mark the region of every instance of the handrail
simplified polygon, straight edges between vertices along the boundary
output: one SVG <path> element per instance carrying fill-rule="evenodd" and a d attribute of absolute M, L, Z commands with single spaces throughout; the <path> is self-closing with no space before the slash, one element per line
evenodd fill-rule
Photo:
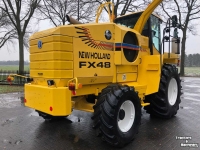
<path fill-rule="evenodd" d="M 7 80 L 10 84 L 11 86 L 11 81 L 15 80 L 14 79 L 13 75 L 14 76 L 17 76 L 23 78 L 29 78 L 26 76 L 24 76 L 16 74 L 9 74 L 9 77 L 8 75 Z"/>

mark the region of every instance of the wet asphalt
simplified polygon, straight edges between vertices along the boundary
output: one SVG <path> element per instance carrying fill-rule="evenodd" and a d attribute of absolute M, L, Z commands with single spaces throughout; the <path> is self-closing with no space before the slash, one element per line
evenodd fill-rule
<path fill-rule="evenodd" d="M 92 122 L 91 118 L 92 114 L 90 113 L 74 110 L 72 114 L 69 117 L 59 121 L 46 121 L 42 118 L 32 109 L 24 107 L 22 102 L 23 100 L 23 93 L 11 93 L 9 94 L 0 94 L 0 150 L 109 150 L 115 149 L 114 147 L 110 146 L 104 142 L 98 137 L 96 137 L 95 132 L 92 128 Z M 121 150 L 173 150 L 186 150 L 190 149 L 195 150 L 200 150 L 200 82 L 200 78 L 194 78 L 186 77 L 182 79 L 183 93 L 181 100 L 180 108 L 176 116 L 170 119 L 160 119 L 152 117 L 143 110 L 142 111 L 142 120 L 138 135 L 137 135 L 135 140 Z"/>

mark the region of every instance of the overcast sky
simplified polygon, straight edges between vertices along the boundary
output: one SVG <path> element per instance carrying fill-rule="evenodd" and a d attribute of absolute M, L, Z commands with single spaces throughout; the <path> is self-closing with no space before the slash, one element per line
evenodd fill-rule
<path fill-rule="evenodd" d="M 200 24 L 197 29 L 198 35 L 196 36 L 189 34 L 188 35 L 186 46 L 186 54 L 189 54 L 200 53 Z M 13 45 L 9 45 L 7 49 L 6 45 L 4 48 L 0 49 L 0 61 L 14 60 L 18 60 L 19 59 L 18 44 L 17 42 Z M 53 27 L 46 21 L 42 21 L 38 26 L 39 31 L 41 31 Z M 24 58 L 25 62 L 27 59 L 29 62 L 29 53 L 26 49 L 24 54 Z"/>

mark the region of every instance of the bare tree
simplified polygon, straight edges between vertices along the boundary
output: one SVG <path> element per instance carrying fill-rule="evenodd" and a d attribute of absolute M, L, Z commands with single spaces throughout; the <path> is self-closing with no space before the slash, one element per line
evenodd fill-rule
<path fill-rule="evenodd" d="M 43 0 L 39 8 L 39 13 L 43 16 L 37 19 L 42 20 L 49 20 L 54 26 L 65 25 L 67 20 L 66 15 L 73 16 L 75 19 L 80 20 L 83 22 L 88 22 L 94 20 L 94 16 L 95 16 L 94 10 L 96 10 L 96 5 L 95 7 L 94 2 L 92 2 L 89 0 L 80 1 L 78 0 L 77 1 L 71 0 Z"/>
<path fill-rule="evenodd" d="M 25 34 L 27 33 L 28 27 L 29 24 L 33 15 L 41 0 L 2 0 L 1 2 L 0 9 L 2 9 L 8 17 L 13 27 L 17 34 L 17 37 L 19 45 L 19 74 L 23 74 L 24 68 L 24 48 Z"/>
<path fill-rule="evenodd" d="M 65 25 L 66 23 L 66 15 L 72 16 L 74 18 L 84 23 L 85 22 L 90 22 L 94 21 L 96 15 L 96 11 L 99 5 L 106 2 L 110 2 L 111 0 L 74 0 L 43 0 L 43 4 L 42 2 L 39 9 L 43 17 L 43 19 L 39 18 L 40 20 L 44 19 L 48 19 L 54 26 Z M 127 14 L 125 13 L 129 12 L 134 12 L 134 11 L 143 9 L 145 5 L 144 0 L 112 0 L 112 2 L 114 5 L 114 14 L 115 16 Z M 110 10 L 111 12 L 111 7 Z"/>
<path fill-rule="evenodd" d="M 146 6 L 145 0 L 96 0 L 97 3 L 101 4 L 105 2 L 112 2 L 114 5 L 114 15 L 115 17 L 124 15 L 129 12 L 133 12 L 141 10 L 143 10 Z M 110 10 L 111 12 L 111 9 Z"/>
<path fill-rule="evenodd" d="M 199 19 L 200 17 L 200 1 L 198 0 L 172 0 L 166 0 L 160 5 L 166 17 L 169 17 L 175 14 L 177 15 L 179 19 L 179 23 L 181 24 L 181 29 L 183 33 L 181 47 L 181 64 L 180 75 L 183 76 L 185 75 L 184 66 L 185 59 L 186 43 L 187 37 L 187 33 L 190 32 L 194 35 L 196 35 L 195 20 Z"/>
<path fill-rule="evenodd" d="M 12 43 L 12 41 L 15 37 L 16 38 L 14 29 L 13 28 L 10 24 L 10 23 L 9 19 L 5 12 L 1 9 L 0 12 L 0 48 L 1 48 L 7 43 Z"/>

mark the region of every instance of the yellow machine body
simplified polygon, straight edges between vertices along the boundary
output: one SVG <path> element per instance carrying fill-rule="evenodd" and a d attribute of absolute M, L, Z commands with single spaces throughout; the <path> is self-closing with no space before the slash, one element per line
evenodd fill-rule
<path fill-rule="evenodd" d="M 166 62 L 169 63 L 177 63 L 178 55 L 172 53 L 170 59 L 167 54 L 162 55 L 153 47 L 153 55 L 150 55 L 149 38 L 140 34 L 142 29 L 138 29 L 143 22 L 136 25 L 134 29 L 128 28 L 111 22 L 109 23 L 100 23 L 80 24 L 60 26 L 55 28 L 36 33 L 30 37 L 30 77 L 34 79 L 32 82 L 25 84 L 25 97 L 26 101 L 25 106 L 29 107 L 42 112 L 55 116 L 65 116 L 71 114 L 72 109 L 76 109 L 91 112 L 93 112 L 93 103 L 88 103 L 86 100 L 87 96 L 92 94 L 97 96 L 108 84 L 117 83 L 134 87 L 137 92 L 143 106 L 150 105 L 143 102 L 145 96 L 157 92 L 159 85 L 162 64 Z M 126 59 L 123 49 L 127 48 L 123 41 L 125 36 L 128 33 L 134 36 L 137 41 L 137 45 L 128 48 L 131 50 L 137 52 L 135 60 L 131 62 Z M 70 85 L 74 85 L 74 90 L 70 90 Z M 149 17 L 152 12 L 148 12 Z"/>

